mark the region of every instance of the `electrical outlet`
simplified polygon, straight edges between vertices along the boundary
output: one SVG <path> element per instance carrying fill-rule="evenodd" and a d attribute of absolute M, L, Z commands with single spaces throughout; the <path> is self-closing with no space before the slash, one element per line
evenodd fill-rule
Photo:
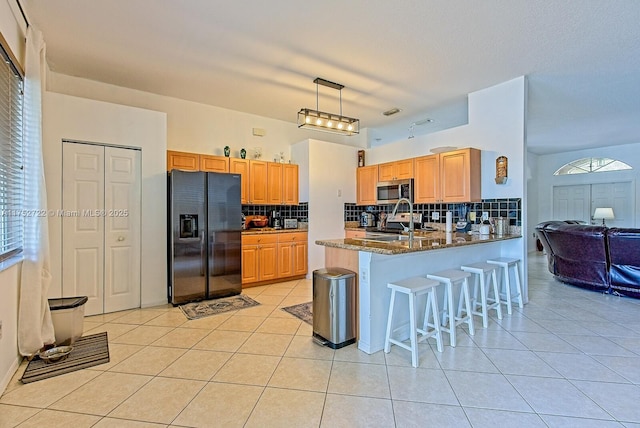
<path fill-rule="evenodd" d="M 482 221 L 490 219 L 489 218 L 489 213 L 483 211 L 482 214 Z"/>
<path fill-rule="evenodd" d="M 431 219 L 434 220 L 439 220 L 439 212 L 432 212 L 431 215 Z"/>

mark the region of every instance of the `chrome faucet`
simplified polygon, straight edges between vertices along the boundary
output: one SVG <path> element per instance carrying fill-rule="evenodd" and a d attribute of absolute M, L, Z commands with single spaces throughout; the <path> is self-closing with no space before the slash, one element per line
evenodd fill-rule
<path fill-rule="evenodd" d="M 409 240 L 413 242 L 414 234 L 414 225 L 413 206 L 410 200 L 406 198 L 400 198 L 394 207 L 392 213 L 392 217 L 395 217 L 399 206 L 402 202 L 406 202 L 409 206 L 410 221 L 409 226 Z"/>

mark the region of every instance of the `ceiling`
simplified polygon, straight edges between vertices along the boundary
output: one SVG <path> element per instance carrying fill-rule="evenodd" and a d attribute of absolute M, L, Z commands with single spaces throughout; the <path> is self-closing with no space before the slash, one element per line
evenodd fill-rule
<path fill-rule="evenodd" d="M 537 154 L 640 142 L 640 2 L 635 0 L 490 0 L 486 1 L 466 0 L 327 0 L 315 2 L 284 0 L 234 2 L 217 0 L 19 0 L 30 23 L 42 29 L 47 45 L 47 57 L 51 71 L 296 123 L 296 113 L 301 107 L 316 108 L 316 76 L 342 84 L 342 114 L 360 119 L 373 146 L 409 137 L 410 124 L 430 118 L 433 122 L 412 127 L 416 136 L 466 123 L 466 94 L 524 75 L 528 76 L 527 148 Z M 339 91 L 320 86 L 318 109 L 330 112 L 339 112 Z M 401 112 L 388 118 L 381 113 L 396 106 Z"/>

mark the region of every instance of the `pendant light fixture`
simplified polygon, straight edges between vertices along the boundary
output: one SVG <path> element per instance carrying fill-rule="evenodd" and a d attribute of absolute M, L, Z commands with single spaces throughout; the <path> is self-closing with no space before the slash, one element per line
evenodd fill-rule
<path fill-rule="evenodd" d="M 322 131 L 334 133 L 351 136 L 349 135 L 359 134 L 359 119 L 348 117 L 342 115 L 342 103 L 341 90 L 345 87 L 343 85 L 326 80 L 318 77 L 312 82 L 316 83 L 316 109 L 302 108 L 298 113 L 297 123 L 299 128 L 310 128 Z M 339 91 L 340 95 L 340 110 L 339 114 L 330 113 L 319 111 L 319 85 L 325 86 Z"/>

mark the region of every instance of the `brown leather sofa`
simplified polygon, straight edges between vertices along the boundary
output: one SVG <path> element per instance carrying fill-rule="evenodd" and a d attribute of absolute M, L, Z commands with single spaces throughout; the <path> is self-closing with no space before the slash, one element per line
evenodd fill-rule
<path fill-rule="evenodd" d="M 609 228 L 602 226 L 578 224 L 572 224 L 562 221 L 550 221 L 537 224 L 536 229 L 539 238 L 547 254 L 549 271 L 560 281 L 594 290 L 640 298 L 640 229 L 631 229 Z"/>

